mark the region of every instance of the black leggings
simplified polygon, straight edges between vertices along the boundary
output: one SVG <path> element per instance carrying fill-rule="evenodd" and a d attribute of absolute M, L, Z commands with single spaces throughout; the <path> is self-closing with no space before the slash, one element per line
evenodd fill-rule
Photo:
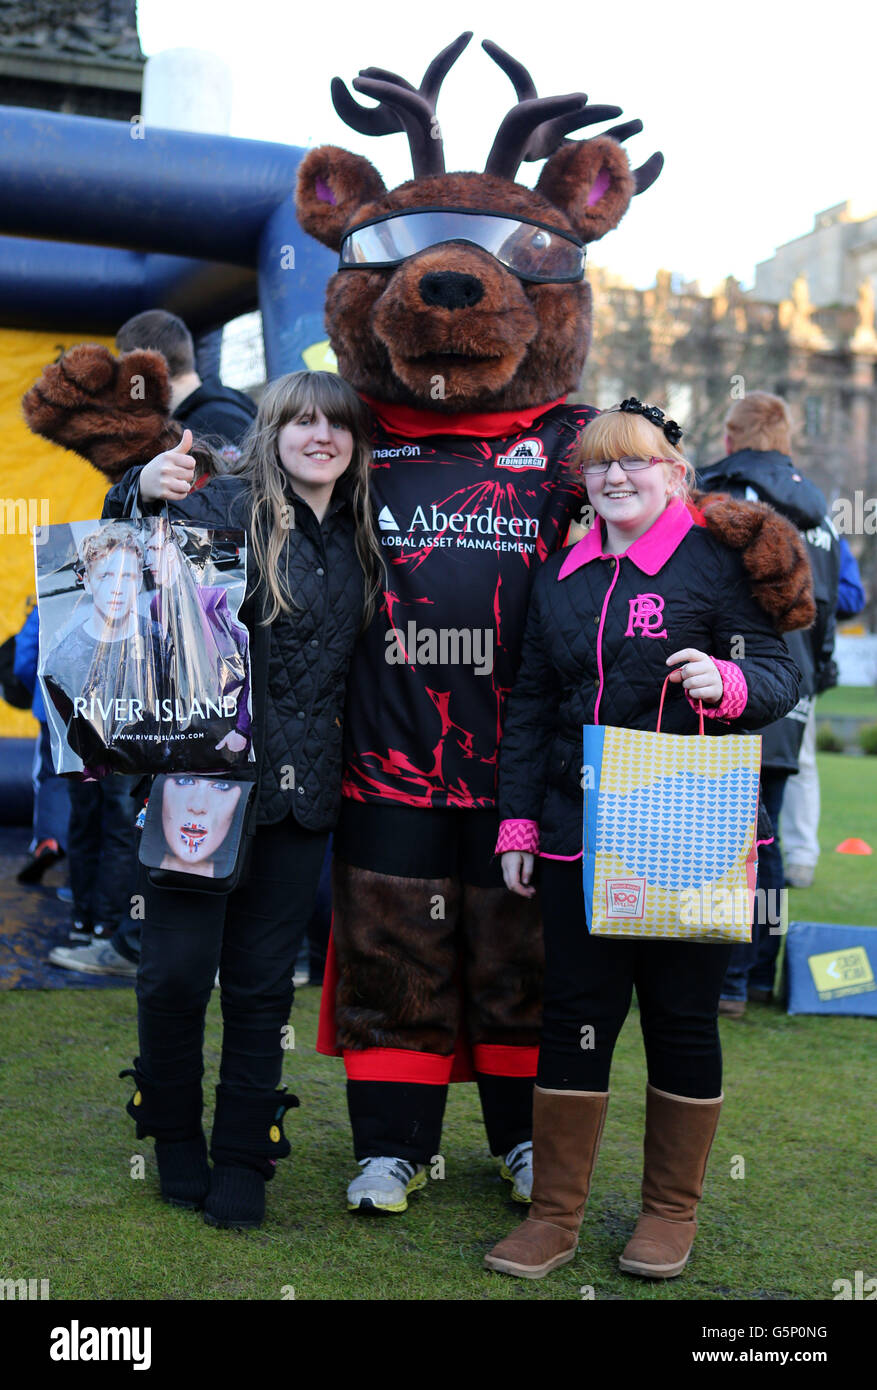
<path fill-rule="evenodd" d="M 298 950 L 315 902 L 328 835 L 302 830 L 290 815 L 280 822 L 257 829 L 248 881 L 227 897 L 152 888 L 141 869 L 138 891 L 146 897 L 137 988 L 141 1070 L 147 1080 L 156 1086 L 199 1080 L 203 1073 L 202 1053 L 205 1015 L 217 968 L 220 974 L 223 1033 L 220 1079 L 223 1085 L 265 1092 L 274 1090 L 280 1082 L 283 1054 L 282 1029 L 288 1019 L 293 997 L 292 977 Z"/>
<path fill-rule="evenodd" d="M 630 1006 L 632 991 L 636 986 L 650 1084 L 657 1088 L 681 1096 L 710 1100 L 721 1094 L 722 1062 L 717 1020 L 718 999 L 731 951 L 731 946 L 659 940 L 639 941 L 591 936 L 586 927 L 581 860 L 570 863 L 543 859 L 539 863 L 546 961 L 544 1010 L 537 1085 L 545 1089 L 607 1091 L 614 1046 Z"/>

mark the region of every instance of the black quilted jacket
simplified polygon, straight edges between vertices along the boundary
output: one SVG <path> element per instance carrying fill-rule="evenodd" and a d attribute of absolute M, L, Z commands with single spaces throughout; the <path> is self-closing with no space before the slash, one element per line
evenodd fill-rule
<path fill-rule="evenodd" d="M 342 728 L 345 688 L 350 658 L 363 614 L 364 580 L 355 549 L 354 517 L 349 497 L 350 482 L 345 474 L 338 482 L 322 524 L 286 481 L 286 494 L 295 516 L 281 561 L 288 574 L 291 591 L 299 607 L 289 615 L 281 613 L 271 625 L 267 656 L 267 684 L 259 678 L 254 633 L 263 598 L 249 551 L 247 598 L 240 615 L 250 631 L 253 676 L 254 746 L 263 750 L 255 823 L 277 823 L 292 809 L 297 822 L 306 829 L 323 832 L 333 827 L 340 807 Z M 250 488 L 240 477 L 220 476 L 190 493 L 182 503 L 169 505 L 170 514 L 195 524 L 248 530 Z M 104 517 L 128 515 L 141 469 L 131 469 L 105 497 Z M 165 504 L 141 505 L 143 511 L 158 512 Z"/>
<path fill-rule="evenodd" d="M 597 543 L 590 547 L 595 556 L 558 578 L 576 548 L 570 546 L 545 560 L 533 584 L 520 669 L 509 699 L 499 760 L 499 808 L 501 819 L 539 822 L 539 853 L 564 857 L 580 854 L 582 846 L 582 725 L 596 723 L 654 731 L 667 657 L 688 646 L 735 663 L 744 674 L 749 694 L 742 714 L 732 721 L 705 717 L 705 734 L 759 730 L 796 704 L 801 674 L 765 612 L 753 601 L 741 559 L 705 529 L 696 525 L 665 544 L 666 555 L 645 552 L 638 542 L 623 556 L 604 558 Z M 695 734 L 699 718 L 676 682 L 668 685 L 661 727 L 665 733 Z"/>

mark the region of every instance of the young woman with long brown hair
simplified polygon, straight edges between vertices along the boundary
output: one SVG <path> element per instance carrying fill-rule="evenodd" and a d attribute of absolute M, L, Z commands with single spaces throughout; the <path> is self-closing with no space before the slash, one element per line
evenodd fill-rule
<path fill-rule="evenodd" d="M 300 940 L 313 908 L 326 847 L 340 804 L 342 720 L 348 663 L 356 636 L 372 615 L 382 580 L 380 552 L 368 496 L 368 411 L 353 390 L 335 374 L 299 372 L 268 385 L 236 471 L 193 488 L 195 467 L 188 430 L 178 446 L 128 474 L 108 494 L 104 515 L 125 515 L 136 495 L 145 512 L 167 507 L 170 515 L 196 524 L 245 530 L 248 544 L 248 597 L 240 613 L 250 630 L 254 746 L 259 757 L 250 871 L 245 883 L 224 897 L 139 883 L 145 902 L 137 990 L 140 1051 L 132 1073 L 137 1089 L 128 1106 L 140 1137 L 154 1136 L 163 1197 L 174 1203 L 204 1209 L 205 1221 L 219 1226 L 258 1227 L 264 1214 L 264 1184 L 290 1147 L 282 1132 L 283 1113 L 298 1100 L 279 1090 L 285 1028 L 292 1002 L 294 964 Z M 201 1123 L 204 1015 L 218 967 L 224 1030 L 209 1167 Z"/>

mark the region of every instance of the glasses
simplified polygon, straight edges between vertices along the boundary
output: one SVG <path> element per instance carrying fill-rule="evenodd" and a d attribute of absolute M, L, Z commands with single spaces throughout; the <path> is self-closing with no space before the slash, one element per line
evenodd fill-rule
<path fill-rule="evenodd" d="M 656 457 L 646 459 L 627 456 L 615 460 L 606 460 L 584 459 L 579 466 L 579 472 L 587 476 L 596 476 L 606 474 L 613 463 L 617 462 L 626 474 L 647 469 L 656 464 L 674 462 L 672 460 Z"/>
<path fill-rule="evenodd" d="M 546 225 L 486 211 L 448 208 L 422 208 L 405 212 L 384 214 L 349 230 L 341 243 L 339 269 L 376 268 L 393 266 L 429 247 L 449 242 L 468 242 L 488 252 L 520 279 L 540 283 L 559 283 L 580 281 L 584 277 L 585 245 L 571 234 Z"/>

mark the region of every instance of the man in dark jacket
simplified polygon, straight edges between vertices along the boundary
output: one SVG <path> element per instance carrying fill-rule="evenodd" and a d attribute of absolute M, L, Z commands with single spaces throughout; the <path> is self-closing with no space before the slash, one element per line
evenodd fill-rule
<path fill-rule="evenodd" d="M 196 370 L 193 340 L 185 322 L 162 309 L 144 311 L 125 322 L 116 334 L 116 346 L 119 353 L 148 348 L 162 353 L 168 363 L 171 385 L 170 412 L 174 419 L 189 427 L 196 438 L 214 445 L 221 452 L 230 446 L 237 451 L 256 414 L 256 405 L 243 393 L 223 385 L 218 377 L 201 378 Z"/>
<path fill-rule="evenodd" d="M 818 832 L 821 807 L 819 779 L 816 758 L 816 732 L 815 709 L 811 709 L 799 754 L 798 773 L 788 779 L 783 800 L 782 827 L 786 884 L 795 888 L 806 888 L 812 885 L 820 855 Z M 839 535 L 840 571 L 836 616 L 839 623 L 856 616 L 865 608 L 866 598 L 856 560 L 844 536 Z"/>
<path fill-rule="evenodd" d="M 773 841 L 763 845 L 759 861 L 758 893 L 752 944 L 736 948 L 724 983 L 721 1012 L 741 1017 L 747 997 L 760 1000 L 770 999 L 781 930 L 781 907 L 785 878 L 779 838 L 779 818 L 787 779 L 798 771 L 798 757 L 806 725 L 816 694 L 838 683 L 833 656 L 840 561 L 839 541 L 822 492 L 800 474 L 791 460 L 791 420 L 784 400 L 757 390 L 731 406 L 725 421 L 727 458 L 703 470 L 697 482 L 705 490 L 768 503 L 797 526 L 806 541 L 812 572 L 817 615 L 813 628 L 786 634 L 790 653 L 803 674 L 801 699 L 789 715 L 762 730 L 762 794 L 775 831 Z"/>

